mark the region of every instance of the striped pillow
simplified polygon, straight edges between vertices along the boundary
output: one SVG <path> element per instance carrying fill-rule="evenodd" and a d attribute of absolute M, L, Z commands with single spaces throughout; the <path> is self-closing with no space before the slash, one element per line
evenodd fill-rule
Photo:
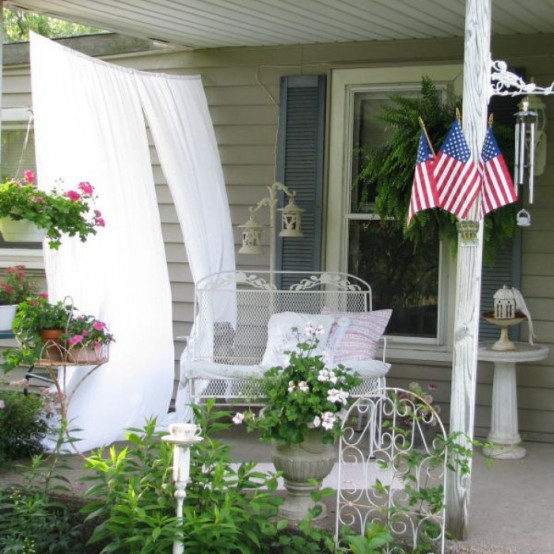
<path fill-rule="evenodd" d="M 335 347 L 333 355 L 333 359 L 334 363 L 346 363 L 350 361 L 363 361 L 373 359 L 377 351 L 379 342 L 384 332 L 392 313 L 392 309 L 386 309 L 367 312 L 339 312 L 328 307 L 324 307 L 321 313 L 334 315 L 336 320 L 342 317 L 347 317 L 349 320 L 349 324 L 344 335 Z"/>

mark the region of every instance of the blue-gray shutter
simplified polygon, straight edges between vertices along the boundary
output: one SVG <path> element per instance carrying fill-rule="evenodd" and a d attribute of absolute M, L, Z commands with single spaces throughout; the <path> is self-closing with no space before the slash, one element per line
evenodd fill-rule
<path fill-rule="evenodd" d="M 304 236 L 300 238 L 276 238 L 276 268 L 285 271 L 316 271 L 321 269 L 321 248 L 323 205 L 323 171 L 326 76 L 289 76 L 281 78 L 280 99 L 280 112 L 277 160 L 277 180 L 283 183 L 296 193 L 296 203 L 306 211 L 302 215 L 302 229 Z M 281 198 L 280 207 L 289 200 Z"/>
<path fill-rule="evenodd" d="M 521 289 L 521 229 L 518 228 L 511 242 L 506 244 L 496 255 L 494 266 L 490 267 L 483 265 L 482 276 L 481 301 L 481 313 L 493 310 L 493 294 L 504 285 L 512 286 Z M 518 111 L 518 104 L 522 98 L 502 97 L 492 97 L 489 107 L 489 113 L 493 113 L 494 121 L 514 130 L 515 120 L 514 114 Z M 500 334 L 500 328 L 481 319 L 479 333 L 479 341 L 486 341 L 497 340 Z M 519 326 L 514 326 L 508 330 L 513 341 L 519 338 Z M 505 151 L 503 156 L 510 161 L 513 157 L 511 152 Z M 510 141 L 509 146 L 503 148 L 513 148 L 513 142 Z M 515 70 L 515 71 L 523 76 L 523 70 Z"/>

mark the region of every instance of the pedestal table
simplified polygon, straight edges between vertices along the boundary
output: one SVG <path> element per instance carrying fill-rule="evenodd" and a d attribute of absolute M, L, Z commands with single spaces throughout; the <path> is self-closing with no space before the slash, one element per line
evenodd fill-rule
<path fill-rule="evenodd" d="M 518 429 L 517 391 L 516 380 L 516 363 L 539 361 L 545 359 L 549 352 L 549 348 L 545 346 L 514 342 L 515 350 L 503 351 L 492 350 L 493 343 L 483 343 L 478 346 L 478 360 L 492 362 L 494 366 L 491 425 L 491 429 L 487 439 L 494 445 L 483 448 L 483 454 L 488 457 L 499 459 L 520 459 L 526 455 L 526 450 L 521 444 L 521 439 Z"/>

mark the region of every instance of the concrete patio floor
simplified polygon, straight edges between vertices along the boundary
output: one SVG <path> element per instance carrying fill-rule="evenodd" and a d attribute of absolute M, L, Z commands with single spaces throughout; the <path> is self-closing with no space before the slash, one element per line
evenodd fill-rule
<path fill-rule="evenodd" d="M 464 542 L 447 541 L 446 553 L 458 554 L 554 554 L 554 444 L 526 443 L 527 456 L 519 460 L 504 461 L 496 460 L 491 463 L 479 450 L 474 453 L 470 504 L 469 536 Z M 270 446 L 257 440 L 253 434 L 247 434 L 243 427 L 233 427 L 218 435 L 218 439 L 230 445 L 232 458 L 238 462 L 252 460 L 263 463 L 270 462 Z M 82 460 L 80 456 L 71 456 L 72 470 L 66 474 L 73 484 L 76 495 L 82 493 L 87 485 L 77 480 L 83 474 L 81 470 Z M 328 502 L 329 512 L 327 517 L 321 524 L 330 529 L 334 529 L 334 512 L 332 499 Z M 14 473 L 0 472 L 0 483 L 14 480 Z"/>

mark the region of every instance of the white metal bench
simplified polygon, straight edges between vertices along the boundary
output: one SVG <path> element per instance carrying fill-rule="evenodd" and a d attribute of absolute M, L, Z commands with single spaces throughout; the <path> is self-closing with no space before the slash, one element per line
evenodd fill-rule
<path fill-rule="evenodd" d="M 255 404 L 263 404 L 258 380 L 269 367 L 262 365 L 268 339 L 268 323 L 272 315 L 284 312 L 299 314 L 321 314 L 325 307 L 337 311 L 347 313 L 369 312 L 372 308 L 372 295 L 370 286 L 364 281 L 354 276 L 342 273 L 316 272 L 274 272 L 262 271 L 250 272 L 233 271 L 213 274 L 199 281 L 195 291 L 195 320 L 182 362 L 180 388 L 181 397 L 186 402 L 198 403 L 208 398 L 215 398 L 217 404 L 231 402 Z M 383 340 L 382 357 L 348 365 L 360 374 L 364 382 L 353 391 L 357 397 L 385 386 L 385 376 L 391 365 L 385 362 L 385 341 Z"/>

